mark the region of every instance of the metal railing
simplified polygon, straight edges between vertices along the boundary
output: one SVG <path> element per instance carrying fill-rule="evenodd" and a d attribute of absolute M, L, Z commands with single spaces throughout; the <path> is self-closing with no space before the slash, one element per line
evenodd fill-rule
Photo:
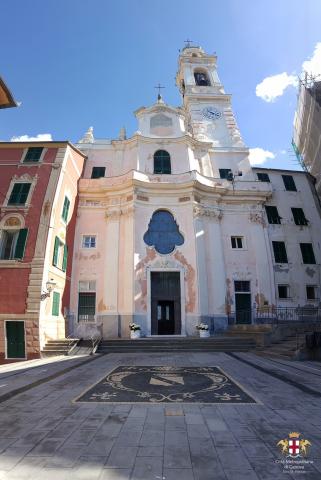
<path fill-rule="evenodd" d="M 102 336 L 100 335 L 93 335 L 91 336 L 92 348 L 91 355 L 95 353 L 102 339 Z"/>
<path fill-rule="evenodd" d="M 71 334 L 67 336 L 66 339 L 69 340 L 68 343 L 68 350 L 67 355 L 69 355 L 74 349 L 78 343 L 79 339 L 75 338 L 73 334 Z"/>
<path fill-rule="evenodd" d="M 86 314 L 82 313 L 78 315 L 78 322 L 89 323 L 95 322 L 95 314 L 90 313 Z"/>
<path fill-rule="evenodd" d="M 304 307 L 299 306 L 297 307 L 276 307 L 265 306 L 261 307 L 256 307 L 250 310 L 239 310 L 228 314 L 228 324 L 248 324 L 255 323 L 253 324 L 276 323 L 299 322 L 321 322 L 321 307 L 310 306 Z"/>

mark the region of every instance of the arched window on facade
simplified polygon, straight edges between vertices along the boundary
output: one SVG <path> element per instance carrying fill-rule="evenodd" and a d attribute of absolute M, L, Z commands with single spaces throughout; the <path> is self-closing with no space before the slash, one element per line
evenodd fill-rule
<path fill-rule="evenodd" d="M 145 233 L 143 238 L 145 243 L 150 247 L 154 247 L 157 252 L 161 254 L 169 254 L 174 251 L 175 247 L 183 245 L 184 241 L 184 236 L 180 233 L 179 228 L 171 212 L 164 210 L 156 210 L 153 214 L 148 226 L 148 229 Z"/>
<path fill-rule="evenodd" d="M 194 72 L 194 76 L 196 85 L 201 86 L 210 86 L 211 84 L 208 76 L 206 72 L 202 70 L 195 70 Z"/>
<path fill-rule="evenodd" d="M 171 165 L 170 156 L 168 152 L 164 150 L 159 150 L 155 152 L 154 157 L 154 174 L 171 174 Z"/>

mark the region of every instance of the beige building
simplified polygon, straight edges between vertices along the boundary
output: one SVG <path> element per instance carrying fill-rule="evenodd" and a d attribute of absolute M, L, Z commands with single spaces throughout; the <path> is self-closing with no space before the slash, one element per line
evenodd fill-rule
<path fill-rule="evenodd" d="M 297 107 L 294 120 L 293 146 L 297 156 L 304 169 L 310 173 L 316 179 L 316 189 L 321 199 L 321 81 L 310 80 L 308 78 L 300 82 Z"/>

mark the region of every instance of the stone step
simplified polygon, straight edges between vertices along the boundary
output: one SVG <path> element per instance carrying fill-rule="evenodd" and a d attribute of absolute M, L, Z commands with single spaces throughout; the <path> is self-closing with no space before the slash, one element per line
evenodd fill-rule
<path fill-rule="evenodd" d="M 65 356 L 66 354 L 66 350 L 47 350 L 43 349 L 41 352 L 41 354 L 43 357 L 56 356 Z"/>
<path fill-rule="evenodd" d="M 150 352 L 169 352 L 173 353 L 178 352 L 245 352 L 253 350 L 254 346 L 234 346 L 210 347 L 206 346 L 202 348 L 196 346 L 188 348 L 189 347 L 184 347 L 178 350 L 170 347 L 164 347 L 160 346 L 152 348 L 148 348 L 144 349 L 137 347 L 123 347 L 119 346 L 121 347 L 98 348 L 97 353 L 135 353 Z"/>
<path fill-rule="evenodd" d="M 124 344 L 128 343 L 131 344 L 134 342 L 138 342 L 146 344 L 160 344 L 167 343 L 171 345 L 175 344 L 196 343 L 227 343 L 236 343 L 246 342 L 255 343 L 253 339 L 249 336 L 239 337 L 231 337 L 229 336 L 225 337 L 215 336 L 204 338 L 194 337 L 172 338 L 167 337 L 163 338 L 144 337 L 136 339 L 120 338 L 115 338 L 102 340 L 102 344 L 109 344 L 113 343 L 120 344 L 120 343 Z"/>
<path fill-rule="evenodd" d="M 156 338 L 144 338 L 132 340 L 125 339 L 105 340 L 101 342 L 98 349 L 98 353 L 118 352 L 140 352 L 144 351 L 153 352 L 159 352 L 164 351 L 169 352 L 182 351 L 218 351 L 222 352 L 227 351 L 248 351 L 256 348 L 256 344 L 253 339 L 244 337 L 243 338 L 229 337 L 212 337 L 204 339 L 186 337 L 188 338 Z"/>

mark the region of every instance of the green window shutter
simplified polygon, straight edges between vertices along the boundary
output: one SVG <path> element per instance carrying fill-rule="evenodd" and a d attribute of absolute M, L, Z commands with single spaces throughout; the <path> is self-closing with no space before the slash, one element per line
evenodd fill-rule
<path fill-rule="evenodd" d="M 30 183 L 15 183 L 13 187 L 8 203 L 8 205 L 12 205 L 17 204 L 23 205 L 26 202 L 31 185 Z"/>
<path fill-rule="evenodd" d="M 54 249 L 53 258 L 53 265 L 56 266 L 57 266 L 58 260 L 59 249 L 60 241 L 58 237 L 55 237 Z"/>
<path fill-rule="evenodd" d="M 28 233 L 28 229 L 26 228 L 22 229 L 20 229 L 15 249 L 14 258 L 17 259 L 23 259 L 25 251 L 26 241 Z"/>
<path fill-rule="evenodd" d="M 26 155 L 24 159 L 24 162 L 38 162 L 41 156 L 43 149 L 43 147 L 30 147 L 28 150 Z"/>
<path fill-rule="evenodd" d="M 68 249 L 67 245 L 64 245 L 64 252 L 62 265 L 62 269 L 65 273 L 67 266 Z"/>
<path fill-rule="evenodd" d="M 52 315 L 57 316 L 59 316 L 60 298 L 60 293 L 57 292 L 53 292 L 52 312 Z"/>
<path fill-rule="evenodd" d="M 62 218 L 66 223 L 68 219 L 68 215 L 70 204 L 70 200 L 66 197 L 65 196 L 64 202 L 62 214 Z"/>

